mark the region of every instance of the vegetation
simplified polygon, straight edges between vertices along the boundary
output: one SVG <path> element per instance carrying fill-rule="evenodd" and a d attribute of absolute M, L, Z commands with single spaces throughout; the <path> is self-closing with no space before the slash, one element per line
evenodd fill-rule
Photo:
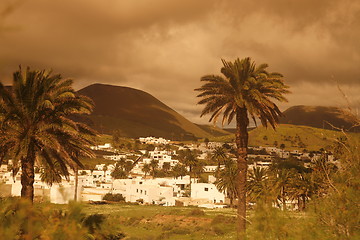
<path fill-rule="evenodd" d="M 21 179 L 22 188 L 21 196 L 33 201 L 34 191 L 33 187 L 34 181 L 34 173 L 35 165 L 43 166 L 45 170 L 51 172 L 46 179 L 50 182 L 59 180 L 55 176 L 61 175 L 67 177 L 69 174 L 68 167 L 74 170 L 78 166 L 83 166 L 79 160 L 79 156 L 94 156 L 90 149 L 92 142 L 90 137 L 95 136 L 95 134 L 89 127 L 84 124 L 73 121 L 70 117 L 76 114 L 89 114 L 93 109 L 92 101 L 86 97 L 80 95 L 76 95 L 72 87 L 72 80 L 64 79 L 59 75 L 53 75 L 47 71 L 33 71 L 28 68 L 25 70 L 21 69 L 13 74 L 13 84 L 11 88 L 6 87 L 0 82 L 0 119 L 1 123 L 0 132 L 0 150 L 1 160 L 5 157 L 10 157 L 13 161 L 13 167 L 15 174 L 20 166 L 22 170 Z"/>
<path fill-rule="evenodd" d="M 253 119 L 258 118 L 265 127 L 269 124 L 274 128 L 281 115 L 279 108 L 273 102 L 273 100 L 282 101 L 287 101 L 283 94 L 289 93 L 288 88 L 283 82 L 281 73 L 270 73 L 266 71 L 268 64 L 262 64 L 258 66 L 249 58 L 241 59 L 236 59 L 233 63 L 222 60 L 224 66 L 220 69 L 223 76 L 213 75 L 206 75 L 200 80 L 206 82 L 203 86 L 195 90 L 201 93 L 197 96 L 202 99 L 198 103 L 206 105 L 200 115 L 211 114 L 210 120 L 215 122 L 222 113 L 222 123 L 230 123 L 235 117 L 236 121 L 236 129 L 235 140 L 237 147 L 238 169 L 238 175 L 237 179 L 238 185 L 238 228 L 241 234 L 245 233 L 246 225 L 246 187 L 247 165 L 248 131 L 249 121 L 248 114 Z"/>
<path fill-rule="evenodd" d="M 124 202 L 125 200 L 125 198 L 121 195 L 123 194 L 115 194 L 107 193 L 103 198 L 103 200 L 115 202 Z"/>
<path fill-rule="evenodd" d="M 214 183 L 219 191 L 225 194 L 230 200 L 230 206 L 233 207 L 233 202 L 238 196 L 238 186 L 237 182 L 238 168 L 237 164 L 231 160 L 227 160 L 225 163 L 224 168 L 220 169 L 216 172 L 216 180 Z"/>
<path fill-rule="evenodd" d="M 77 204 L 72 203 L 64 207 L 59 208 L 46 204 L 33 206 L 30 201 L 23 199 L 8 199 L 4 200 L 0 200 L 0 239 L 6 239 L 10 240 L 21 239 L 50 239 L 69 240 L 84 239 L 115 240 L 123 239 L 124 235 L 120 230 L 117 225 L 110 221 L 102 214 L 85 214 L 81 206 Z"/>

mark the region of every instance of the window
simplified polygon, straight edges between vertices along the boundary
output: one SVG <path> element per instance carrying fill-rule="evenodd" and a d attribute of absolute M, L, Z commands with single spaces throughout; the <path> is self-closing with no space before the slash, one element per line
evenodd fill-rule
<path fill-rule="evenodd" d="M 204 188 L 204 191 L 208 191 L 208 188 Z"/>

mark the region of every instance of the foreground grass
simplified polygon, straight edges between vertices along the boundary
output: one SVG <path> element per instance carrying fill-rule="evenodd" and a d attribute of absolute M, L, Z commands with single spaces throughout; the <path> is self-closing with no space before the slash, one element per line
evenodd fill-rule
<path fill-rule="evenodd" d="M 208 239 L 212 240 L 223 239 L 236 239 L 235 223 L 236 213 L 234 209 L 203 209 L 195 207 L 165 207 L 153 205 L 146 206 L 121 203 L 118 204 L 109 204 L 101 205 L 83 204 L 83 212 L 89 215 L 96 214 L 102 214 L 106 216 L 107 221 L 114 227 L 114 231 L 119 231 L 123 232 L 128 240 L 140 240 L 177 239 L 181 240 L 194 239 Z M 65 208 L 66 205 L 54 205 L 55 208 Z"/>

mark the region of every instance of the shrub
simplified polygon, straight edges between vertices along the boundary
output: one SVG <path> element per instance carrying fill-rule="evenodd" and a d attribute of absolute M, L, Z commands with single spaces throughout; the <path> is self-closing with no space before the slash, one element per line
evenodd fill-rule
<path fill-rule="evenodd" d="M 191 230 L 187 228 L 180 227 L 179 228 L 175 228 L 169 232 L 173 234 L 183 235 L 190 234 L 191 232 Z"/>
<path fill-rule="evenodd" d="M 187 215 L 192 216 L 204 216 L 205 214 L 205 213 L 202 209 L 198 209 L 198 208 L 193 210 Z"/>
<path fill-rule="evenodd" d="M 133 226 L 139 224 L 142 219 L 141 217 L 130 217 L 126 222 L 125 224 L 131 226 Z"/>
<path fill-rule="evenodd" d="M 103 200 L 115 202 L 124 202 L 125 200 L 125 198 L 121 195 L 123 194 L 115 194 L 107 193 L 103 198 Z"/>
<path fill-rule="evenodd" d="M 108 240 L 121 239 L 124 235 L 120 233 L 117 234 L 117 239 L 102 230 L 105 221 L 105 217 L 99 214 L 89 215 L 83 214 L 81 205 L 74 203 L 69 204 L 66 210 L 53 209 L 50 205 L 33 206 L 28 200 L 9 198 L 11 199 L 0 200 L 0 239 L 60 239 L 58 240 L 67 239 L 91 239 Z"/>
<path fill-rule="evenodd" d="M 225 231 L 219 226 L 213 226 L 212 228 L 216 235 L 224 235 L 225 233 Z"/>
<path fill-rule="evenodd" d="M 235 217 L 231 217 L 220 214 L 218 215 L 216 215 L 214 219 L 213 219 L 211 223 L 212 225 L 221 224 L 231 224 L 235 223 L 236 219 Z"/>

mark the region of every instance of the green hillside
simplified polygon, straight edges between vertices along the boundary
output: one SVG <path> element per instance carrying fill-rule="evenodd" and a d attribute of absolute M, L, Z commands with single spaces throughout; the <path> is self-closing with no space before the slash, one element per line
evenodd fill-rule
<path fill-rule="evenodd" d="M 207 125 L 195 124 L 199 127 L 210 134 L 215 137 L 221 136 L 225 136 L 230 134 L 231 132 L 228 131 L 212 125 Z"/>
<path fill-rule="evenodd" d="M 143 91 L 126 87 L 98 84 L 94 84 L 78 91 L 79 94 L 90 97 L 95 102 L 95 108 L 93 112 L 86 121 L 94 128 L 103 134 L 112 134 L 116 129 L 120 132 L 122 136 L 127 137 L 154 136 L 180 140 L 199 138 L 211 137 L 211 134 L 189 121 L 178 113 L 151 95 Z"/>
<path fill-rule="evenodd" d="M 285 144 L 286 149 L 297 149 L 318 150 L 321 148 L 325 148 L 331 145 L 335 140 L 344 134 L 338 131 L 328 130 L 316 128 L 305 126 L 301 126 L 286 124 L 280 124 L 275 131 L 271 128 L 259 127 L 254 129 L 249 132 L 249 146 L 271 146 Z M 230 135 L 226 136 L 213 138 L 210 140 L 215 141 L 230 142 L 234 140 L 234 135 Z M 352 135 L 360 136 L 360 134 L 356 133 L 349 133 Z"/>

